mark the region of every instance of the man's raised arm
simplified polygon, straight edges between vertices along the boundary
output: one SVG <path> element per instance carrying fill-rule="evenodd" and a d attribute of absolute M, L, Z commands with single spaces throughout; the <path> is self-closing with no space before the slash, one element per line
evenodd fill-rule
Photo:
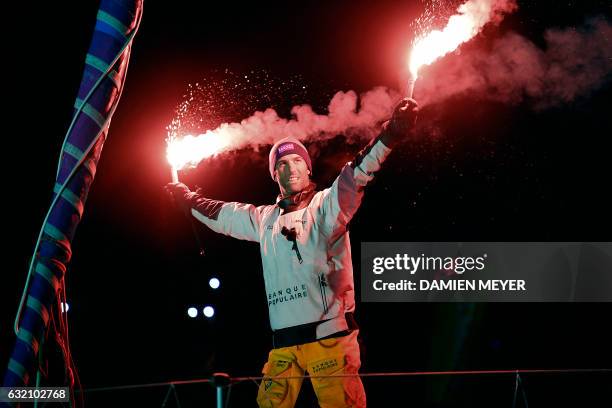
<path fill-rule="evenodd" d="M 225 202 L 206 198 L 197 192 L 192 192 L 184 183 L 170 183 L 165 186 L 166 190 L 183 210 L 191 215 L 214 231 L 238 239 L 259 242 L 259 228 L 261 217 L 261 211 L 262 207 L 256 207 L 253 205 L 234 202 Z"/>
<path fill-rule="evenodd" d="M 413 99 L 406 98 L 399 102 L 389 120 L 383 124 L 383 129 L 379 135 L 370 141 L 368 145 L 360 151 L 353 161 L 346 164 L 330 188 L 323 191 L 322 200 L 319 207 L 323 229 L 329 236 L 338 231 L 343 232 L 351 219 L 358 209 L 362 201 L 364 188 L 374 177 L 374 173 L 379 170 L 382 164 L 394 147 L 412 131 L 416 122 L 418 109 L 417 104 Z"/>

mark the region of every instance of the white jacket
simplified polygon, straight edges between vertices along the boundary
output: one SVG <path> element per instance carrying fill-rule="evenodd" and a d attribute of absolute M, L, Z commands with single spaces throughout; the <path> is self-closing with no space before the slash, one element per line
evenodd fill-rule
<path fill-rule="evenodd" d="M 284 214 L 278 205 L 256 206 L 242 203 L 213 201 L 199 196 L 192 205 L 192 215 L 212 230 L 235 238 L 259 243 L 261 255 L 270 322 L 273 331 L 298 325 L 322 321 L 316 328 L 316 339 L 348 329 L 345 313 L 355 311 L 355 298 L 350 243 L 347 225 L 361 204 L 364 188 L 373 178 L 374 173 L 392 150 L 375 138 L 358 156 L 354 162 L 345 165 L 331 187 L 315 193 L 310 202 L 305 208 Z M 284 226 L 288 229 L 295 228 L 297 251 L 293 243 L 282 232 Z M 298 254 L 303 258 L 301 263 Z"/>

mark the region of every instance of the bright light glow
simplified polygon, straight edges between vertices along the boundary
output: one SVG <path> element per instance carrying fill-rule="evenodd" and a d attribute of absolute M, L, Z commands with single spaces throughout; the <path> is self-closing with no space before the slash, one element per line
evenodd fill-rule
<path fill-rule="evenodd" d="M 60 306 L 61 308 L 61 312 L 63 313 L 67 313 L 70 309 L 70 305 L 66 302 L 67 303 L 61 302 Z"/>
<path fill-rule="evenodd" d="M 205 308 L 204 306 L 203 312 L 206 317 L 211 318 L 215 313 L 215 311 L 213 307 L 211 306 L 206 306 Z"/>
<path fill-rule="evenodd" d="M 223 132 L 219 131 L 209 131 L 204 134 L 195 137 L 191 135 L 187 135 L 181 138 L 171 137 L 167 139 L 167 159 L 170 165 L 175 169 L 180 170 L 190 166 L 196 166 L 199 162 L 220 152 L 229 145 L 229 141 L 228 137 L 224 137 Z"/>
<path fill-rule="evenodd" d="M 188 316 L 192 318 L 193 318 L 197 317 L 198 313 L 198 312 L 197 308 L 193 307 L 189 307 L 187 311 Z"/>
<path fill-rule="evenodd" d="M 492 18 L 493 14 L 499 12 L 500 5 L 494 0 L 471 0 L 457 7 L 457 14 L 450 17 L 446 26 L 442 31 L 438 30 L 434 30 L 416 39 L 410 55 L 409 67 L 411 74 L 416 81 L 418 75 L 418 71 L 421 66 L 430 64 L 439 58 L 455 50 L 458 46 L 474 37 L 487 22 Z"/>
<path fill-rule="evenodd" d="M 219 288 L 220 284 L 220 283 L 219 279 L 215 278 L 212 278 L 209 280 L 209 284 L 212 289 L 215 289 Z"/>

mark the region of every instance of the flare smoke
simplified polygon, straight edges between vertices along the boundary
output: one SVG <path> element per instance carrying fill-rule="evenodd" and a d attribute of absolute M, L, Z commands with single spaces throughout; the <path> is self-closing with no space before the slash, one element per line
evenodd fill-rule
<path fill-rule="evenodd" d="M 512 104 L 528 101 L 533 108 L 540 109 L 557 106 L 571 102 L 577 98 L 587 96 L 612 78 L 612 25 L 602 18 L 596 18 L 579 28 L 557 29 L 549 29 L 544 33 L 545 45 L 543 49 L 516 33 L 510 33 L 495 41 L 488 51 L 474 48 L 457 55 L 453 55 L 433 65 L 423 73 L 417 85 L 417 97 L 422 105 L 437 103 L 457 94 L 465 94 L 487 100 L 493 100 Z"/>
<path fill-rule="evenodd" d="M 496 40 L 485 51 L 477 44 L 459 54 L 451 54 L 423 70 L 416 87 L 416 98 L 422 107 L 439 103 L 452 96 L 463 94 L 481 99 L 513 103 L 528 102 L 535 110 L 570 103 L 577 98 L 587 96 L 612 78 L 612 25 L 602 18 L 596 18 L 580 28 L 551 29 L 544 33 L 545 45 L 542 49 L 517 33 L 509 33 Z M 196 138 L 204 145 L 218 146 L 202 157 L 191 158 L 185 162 L 194 165 L 210 155 L 249 147 L 257 151 L 260 146 L 273 144 L 279 138 L 291 135 L 305 142 L 319 142 L 343 133 L 348 139 L 360 140 L 372 136 L 378 131 L 380 123 L 389 118 L 395 105 L 401 97 L 401 92 L 378 87 L 359 96 L 353 91 L 336 93 L 328 105 L 328 115 L 316 114 L 309 105 L 295 106 L 292 110 L 293 119 L 280 118 L 274 109 L 257 112 L 238 123 L 226 123 Z M 188 151 L 203 150 L 195 146 Z"/>

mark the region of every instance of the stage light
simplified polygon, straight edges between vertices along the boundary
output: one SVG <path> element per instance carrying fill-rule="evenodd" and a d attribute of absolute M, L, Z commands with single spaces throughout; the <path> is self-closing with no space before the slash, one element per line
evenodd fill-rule
<path fill-rule="evenodd" d="M 197 308 L 193 307 L 189 307 L 187 311 L 187 313 L 189 316 L 189 317 L 193 318 L 197 317 L 198 313 L 198 312 Z"/>
<path fill-rule="evenodd" d="M 70 309 L 70 307 L 68 303 L 61 302 L 61 312 L 63 313 L 67 313 Z"/>
<path fill-rule="evenodd" d="M 218 289 L 220 285 L 220 283 L 219 279 L 212 277 L 209 281 L 209 286 L 213 289 Z"/>
<path fill-rule="evenodd" d="M 211 306 L 206 306 L 205 308 L 204 306 L 203 312 L 206 317 L 210 318 L 214 315 L 215 311 L 213 307 Z"/>

